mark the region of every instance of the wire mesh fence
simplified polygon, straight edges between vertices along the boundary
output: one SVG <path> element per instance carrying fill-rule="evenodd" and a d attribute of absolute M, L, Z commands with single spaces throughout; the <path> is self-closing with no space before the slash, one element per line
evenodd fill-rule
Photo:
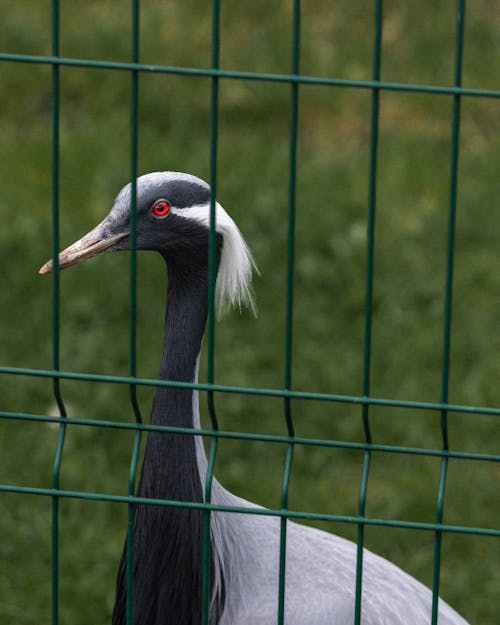
<path fill-rule="evenodd" d="M 128 372 L 122 375 L 73 371 L 61 366 L 61 338 L 63 291 L 56 261 L 52 285 L 51 366 L 25 367 L 6 362 L 0 369 L 2 384 L 9 385 L 13 379 L 40 378 L 45 383 L 50 381 L 57 414 L 3 409 L 0 418 L 18 428 L 27 423 L 54 425 L 57 429 L 50 484 L 38 485 L 5 479 L 0 485 L 2 498 L 14 493 L 18 498 L 45 497 L 51 501 L 51 623 L 60 623 L 61 583 L 61 503 L 73 499 L 120 504 L 128 509 L 128 532 L 133 530 L 134 509 L 138 504 L 191 507 L 204 510 L 204 575 L 202 623 L 208 623 L 210 560 L 210 522 L 212 510 L 270 515 L 281 518 L 279 607 L 275 622 L 284 624 L 287 519 L 352 526 L 358 547 L 355 621 L 360 624 L 363 575 L 363 549 L 368 528 L 405 529 L 432 535 L 432 572 L 429 579 L 433 594 L 432 625 L 437 623 L 437 598 L 441 591 L 443 537 L 454 535 L 462 537 L 481 536 L 499 540 L 498 507 L 476 524 L 465 513 L 454 522 L 446 522 L 446 492 L 451 462 L 456 476 L 474 463 L 483 463 L 497 472 L 500 455 L 495 449 L 455 445 L 450 442 L 450 419 L 461 418 L 472 423 L 482 415 L 491 419 L 491 432 L 498 432 L 498 396 L 482 404 L 451 400 L 450 383 L 453 362 L 453 328 L 459 174 L 459 156 L 462 148 L 461 117 L 464 101 L 487 101 L 498 107 L 499 89 L 463 86 L 464 53 L 466 36 L 465 0 L 459 0 L 453 10 L 453 79 L 450 85 L 383 81 L 385 15 L 382 0 L 375 1 L 370 18 L 371 74 L 368 78 L 344 78 L 301 73 L 304 37 L 301 20 L 305 11 L 298 0 L 287 8 L 288 44 L 291 48 L 289 73 L 221 69 L 221 37 L 230 38 L 221 28 L 221 12 L 225 5 L 215 0 L 212 5 L 209 67 L 143 63 L 141 59 L 140 16 L 145 18 L 151 7 L 133 0 L 130 22 L 130 59 L 115 61 L 61 55 L 60 2 L 52 1 L 52 46 L 50 55 L 0 52 L 0 62 L 9 68 L 23 64 L 51 68 L 51 92 L 52 254 L 55 260 L 60 247 L 62 146 L 61 127 L 61 78 L 70 82 L 70 73 L 86 71 L 122 73 L 129 82 L 129 171 L 134 199 L 139 163 L 141 121 L 139 92 L 144 80 L 171 77 L 209 82 L 209 102 L 204 119 L 209 158 L 209 179 L 212 191 L 212 211 L 209 315 L 207 328 L 206 383 L 191 384 L 158 380 L 138 375 L 138 266 L 133 233 L 131 243 L 128 296 L 129 322 Z M 287 114 L 286 162 L 279 184 L 287 189 L 286 236 L 281 239 L 285 260 L 281 280 L 283 335 L 279 358 L 283 383 L 275 386 L 217 383 L 215 374 L 216 348 L 216 327 L 214 311 L 215 259 L 215 198 L 223 184 L 219 163 L 220 116 L 227 83 L 277 85 L 287 90 L 286 107 L 280 106 L 279 115 Z M 398 393 L 381 395 L 373 392 L 375 332 L 381 328 L 375 318 L 379 303 L 375 295 L 380 169 L 384 164 L 380 146 L 381 122 L 387 95 L 394 93 L 410 97 L 445 98 L 448 114 L 448 171 L 438 175 L 447 182 L 446 239 L 440 292 L 439 389 L 432 400 L 408 399 Z M 298 331 L 295 310 L 297 294 L 297 222 L 302 228 L 299 175 L 302 154 L 299 148 L 301 123 L 312 124 L 309 112 L 303 121 L 301 105 L 306 98 L 305 90 L 318 87 L 335 92 L 361 93 L 371 100 L 365 110 L 369 120 L 363 143 L 368 174 L 362 171 L 368 195 L 363 221 L 364 276 L 357 274 L 364 293 L 360 307 L 363 311 L 362 336 L 359 341 L 360 392 L 341 393 L 334 381 L 321 391 L 295 385 L 296 370 L 303 363 L 295 342 Z M 136 477 L 143 433 L 154 430 L 173 431 L 189 436 L 193 430 L 149 425 L 141 413 L 140 391 L 161 385 L 198 389 L 206 398 L 208 426 L 196 433 L 205 436 L 209 460 L 204 503 L 169 501 L 136 497 Z M 227 441 L 257 442 L 285 447 L 278 503 L 265 509 L 236 508 L 211 503 L 211 485 L 221 443 Z M 290 488 L 294 478 L 297 449 L 319 448 L 360 453 L 360 471 L 354 512 L 309 510 L 299 504 L 290 505 Z M 431 519 L 390 517 L 367 512 L 375 457 L 429 458 L 440 463 Z M 126 493 L 63 487 L 68 435 L 72 428 L 128 432 L 133 434 Z M 255 433 L 219 426 L 220 406 L 225 396 L 282 401 L 279 433 L 267 433 L 260 423 Z M 113 389 L 129 388 L 129 411 L 126 418 L 93 418 L 90 399 L 83 417 L 73 417 L 61 386 L 67 381 Z M 403 443 L 389 442 L 373 433 L 381 413 L 397 411 L 409 420 L 431 418 L 439 423 L 439 444 L 431 448 L 410 437 Z M 362 425 L 353 438 L 323 434 L 311 436 L 301 417 L 299 435 L 297 413 L 306 412 L 299 406 L 332 405 Z M 133 597 L 133 568 L 128 566 L 128 598 Z M 128 600 L 127 622 L 133 623 L 133 604 Z M 135 207 L 133 201 L 131 232 L 135 232 Z M 129 540 L 129 562 L 133 559 L 133 542 Z M 44 73 L 46 91 L 49 77 Z"/>

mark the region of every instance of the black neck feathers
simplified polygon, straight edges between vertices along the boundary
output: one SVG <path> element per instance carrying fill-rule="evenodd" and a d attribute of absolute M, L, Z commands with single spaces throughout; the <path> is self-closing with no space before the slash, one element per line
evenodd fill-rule
<path fill-rule="evenodd" d="M 134 568 L 134 603 L 135 625 L 201 625 L 202 588 L 203 511 L 190 508 L 140 505 L 136 509 L 135 521 Z M 193 382 L 207 316 L 208 275 L 206 257 L 198 262 L 190 262 L 190 269 L 186 270 L 186 262 L 178 263 L 173 259 L 168 259 L 168 272 L 169 280 L 165 321 L 164 349 L 160 369 L 160 379 Z M 203 491 L 196 456 L 195 438 L 184 434 L 149 432 L 138 492 L 139 496 L 180 501 L 203 502 Z M 189 389 L 158 387 L 155 393 L 150 423 L 182 427 L 193 427 L 193 391 Z M 126 543 L 118 572 L 113 625 L 126 625 Z"/>

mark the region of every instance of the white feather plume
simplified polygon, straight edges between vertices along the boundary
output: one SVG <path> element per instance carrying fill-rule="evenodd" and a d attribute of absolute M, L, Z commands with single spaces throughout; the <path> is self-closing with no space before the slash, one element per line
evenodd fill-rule
<path fill-rule="evenodd" d="M 256 315 L 256 309 L 251 282 L 253 270 L 258 271 L 253 256 L 236 224 L 220 204 L 216 201 L 216 231 L 221 234 L 223 239 L 220 263 L 217 276 L 215 293 L 217 312 L 222 315 L 229 307 L 236 306 L 240 309 L 245 306 L 249 307 L 252 312 Z M 197 205 L 181 209 L 172 209 L 176 214 L 184 218 L 191 219 L 210 227 L 210 205 Z"/>

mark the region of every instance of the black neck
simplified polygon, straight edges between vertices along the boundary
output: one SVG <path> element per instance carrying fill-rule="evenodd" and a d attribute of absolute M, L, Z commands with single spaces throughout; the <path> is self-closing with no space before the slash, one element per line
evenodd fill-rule
<path fill-rule="evenodd" d="M 134 607 L 135 625 L 201 625 L 202 553 L 202 510 L 185 508 L 139 505 L 136 509 L 135 528 Z M 169 281 L 165 322 L 164 348 L 159 379 L 193 382 L 207 316 L 208 279 L 206 265 L 183 272 L 169 258 L 168 269 Z M 203 493 L 196 457 L 194 436 L 172 433 L 149 432 L 138 492 L 139 496 L 180 501 L 203 502 Z M 193 428 L 193 390 L 159 386 L 155 393 L 151 417 L 151 424 Z M 118 575 L 113 625 L 123 625 L 125 621 L 126 597 L 126 544 Z"/>
<path fill-rule="evenodd" d="M 177 272 L 174 262 L 168 264 L 169 279 L 165 320 L 164 346 L 158 379 L 183 382 L 193 382 L 196 372 L 197 358 L 200 351 L 207 315 L 207 280 L 206 273 L 196 271 L 189 274 Z M 185 434 L 151 432 L 148 437 L 139 490 L 140 496 L 187 501 L 203 501 L 196 457 L 194 437 Z M 151 424 L 193 428 L 193 390 L 171 387 L 157 387 L 154 397 L 151 416 Z M 173 509 L 160 508 L 169 513 Z"/>

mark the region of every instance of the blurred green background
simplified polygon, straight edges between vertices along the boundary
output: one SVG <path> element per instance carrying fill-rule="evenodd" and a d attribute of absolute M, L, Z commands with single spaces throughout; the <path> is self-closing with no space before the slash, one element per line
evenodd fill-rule
<path fill-rule="evenodd" d="M 372 372 L 373 396 L 426 401 L 440 400 L 452 100 L 449 96 L 381 92 Z M 306 86 L 300 88 L 293 379 L 297 390 L 361 395 L 362 389 L 364 307 L 371 95 L 368 90 Z M 223 384 L 279 388 L 283 385 L 290 89 L 289 85 L 224 79 L 220 83 L 220 113 L 218 198 L 238 223 L 252 248 L 262 275 L 254 281 L 260 316 L 229 314 L 216 327 L 216 382 Z M 52 280 L 37 275 L 38 268 L 51 254 L 51 66 L 0 62 L 0 262 L 2 269 L 0 312 L 1 365 L 44 368 L 52 367 Z M 500 407 L 499 256 L 499 206 L 500 100 L 463 97 L 462 110 L 450 392 L 450 402 Z M 110 70 L 61 67 L 61 245 L 67 245 L 96 224 L 108 211 L 117 192 L 129 179 L 130 75 Z M 61 369 L 123 375 L 129 374 L 128 255 L 109 255 L 61 273 Z M 66 499 L 61 505 L 61 624 L 110 623 L 115 574 L 125 532 L 126 506 Z M 141 73 L 139 172 L 172 169 L 209 177 L 210 79 Z M 51 564 L 51 501 L 46 497 L 0 494 L 0 625 L 39 625 L 50 622 Z M 454 72 L 455 2 L 427 0 L 384 2 L 383 80 L 451 86 Z M 373 37 L 373 5 L 367 1 L 303 1 L 301 74 L 370 80 Z M 222 1 L 221 68 L 286 74 L 291 66 L 291 2 L 245 2 Z M 492 625 L 498 623 L 499 539 L 455 534 L 444 536 L 440 593 L 473 624 Z M 142 0 L 140 61 L 157 64 L 209 67 L 211 56 L 211 2 Z M 428 457 L 374 454 L 368 490 L 368 516 L 434 522 L 440 460 Z M 290 504 L 293 509 L 356 515 L 362 460 L 361 452 L 297 447 L 292 474 Z M 60 485 L 66 489 L 126 494 L 133 433 L 75 426 L 68 429 Z M 61 4 L 61 56 L 126 61 L 131 59 L 130 3 L 117 0 L 76 0 Z M 278 508 L 285 448 L 257 442 L 221 441 L 216 468 L 217 477 L 236 494 Z M 0 484 L 50 487 L 57 425 L 0 420 Z M 449 469 L 444 518 L 447 523 L 499 528 L 499 463 L 452 460 Z M 467 8 L 463 86 L 498 89 L 500 72 L 500 13 L 498 4 L 477 0 Z M 139 254 L 138 375 L 155 378 L 160 356 L 165 277 L 159 257 Z M 26 54 L 51 54 L 51 2 L 3 0 L 0 24 L 1 51 Z M 434 536 L 429 532 L 367 527 L 367 546 L 431 585 Z M 372 408 L 374 442 L 440 449 L 439 414 L 426 411 Z M 297 400 L 292 407 L 298 435 L 352 441 L 364 440 L 359 406 Z M 62 380 L 62 394 L 71 417 L 133 421 L 127 387 Z M 262 397 L 216 395 L 220 426 L 235 431 L 286 433 L 281 401 Z M 1 375 L 1 410 L 57 415 L 50 379 Z M 451 449 L 498 454 L 498 418 L 475 414 L 449 414 Z M 324 523 L 319 526 L 355 539 L 356 526 Z M 141 409 L 147 417 L 152 391 L 140 389 Z"/>

